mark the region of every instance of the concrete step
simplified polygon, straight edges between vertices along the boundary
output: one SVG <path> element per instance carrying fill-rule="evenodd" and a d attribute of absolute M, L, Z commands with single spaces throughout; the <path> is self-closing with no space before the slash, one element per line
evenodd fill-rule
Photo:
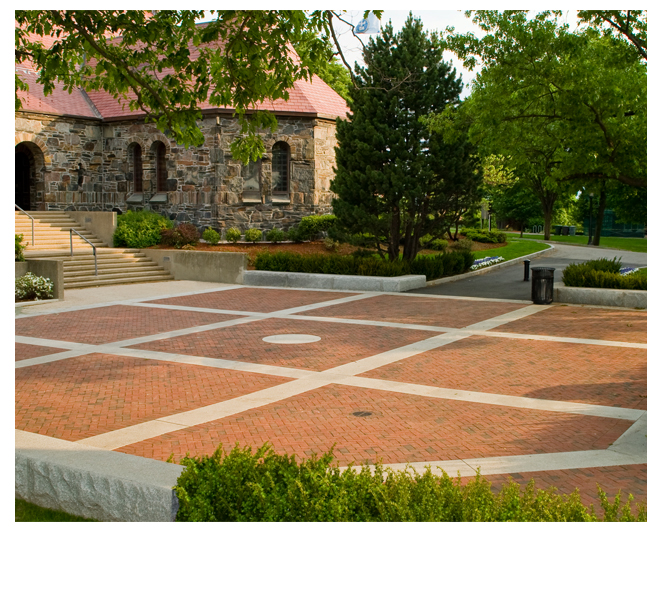
<path fill-rule="evenodd" d="M 108 278 L 79 281 L 65 284 L 65 289 L 70 289 L 111 285 L 115 285 L 133 283 L 153 282 L 164 281 L 170 281 L 174 279 L 167 273 L 163 275 L 130 277 L 116 278 Z"/>
<path fill-rule="evenodd" d="M 115 278 L 119 276 L 131 277 L 144 276 L 167 275 L 163 268 L 157 266 L 135 267 L 129 269 L 123 268 L 107 269 L 99 267 L 98 275 L 95 275 L 94 265 L 81 270 L 64 272 L 64 278 L 65 284 L 70 282 L 92 278 Z"/>

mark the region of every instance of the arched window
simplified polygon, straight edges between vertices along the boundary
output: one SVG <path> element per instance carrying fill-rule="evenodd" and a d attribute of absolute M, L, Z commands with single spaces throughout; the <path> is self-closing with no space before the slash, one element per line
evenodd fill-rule
<path fill-rule="evenodd" d="M 290 148 L 286 143 L 278 141 L 272 148 L 272 191 L 274 195 L 285 195 L 289 193 L 289 170 Z"/>
<path fill-rule="evenodd" d="M 243 192 L 252 194 L 260 192 L 260 184 L 261 162 L 260 160 L 254 162 L 250 162 L 242 167 L 243 188 Z"/>
<path fill-rule="evenodd" d="M 165 192 L 167 189 L 166 148 L 163 142 L 157 141 L 154 145 L 156 173 L 156 192 Z"/>
<path fill-rule="evenodd" d="M 135 143 L 132 149 L 133 187 L 133 193 L 143 193 L 143 175 L 142 152 L 141 146 Z"/>

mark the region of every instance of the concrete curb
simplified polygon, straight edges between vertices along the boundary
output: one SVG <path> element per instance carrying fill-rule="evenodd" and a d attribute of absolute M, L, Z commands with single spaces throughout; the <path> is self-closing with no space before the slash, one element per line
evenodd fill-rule
<path fill-rule="evenodd" d="M 281 287 L 360 291 L 403 292 L 424 287 L 427 279 L 424 275 L 408 275 L 397 277 L 383 277 L 302 273 L 252 270 L 245 272 L 243 284 L 249 286 Z"/>
<path fill-rule="evenodd" d="M 647 291 L 635 290 L 628 290 L 597 288 L 583 288 L 569 287 L 565 286 L 563 282 L 558 282 L 554 284 L 554 302 L 574 304 L 593 305 L 600 306 L 634 308 L 647 308 Z"/>
<path fill-rule="evenodd" d="M 103 521 L 160 522 L 173 522 L 178 509 L 178 501 L 173 489 L 182 470 L 182 466 L 106 450 L 50 437 L 16 430 L 15 435 L 15 497 L 43 507 L 62 510 L 71 514 Z"/>
<path fill-rule="evenodd" d="M 496 264 L 474 271 L 468 272 L 450 277 L 442 278 L 426 282 L 427 287 L 460 280 L 495 270 L 499 268 L 521 263 L 525 260 L 541 256 L 547 256 L 556 253 L 555 247 L 548 243 L 549 248 L 507 261 Z"/>

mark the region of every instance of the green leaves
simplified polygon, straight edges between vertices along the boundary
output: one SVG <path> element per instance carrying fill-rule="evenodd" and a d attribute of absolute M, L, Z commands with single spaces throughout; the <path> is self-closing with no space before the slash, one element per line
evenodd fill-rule
<path fill-rule="evenodd" d="M 39 73 L 38 82 L 43 85 L 45 94 L 50 94 L 58 81 L 68 90 L 81 86 L 87 90 L 106 90 L 135 111 L 141 111 L 163 131 L 167 129 L 179 144 L 197 146 L 203 144 L 203 136 L 197 124 L 203 104 L 232 107 L 239 117 L 244 137 L 234 145 L 235 156 L 242 161 L 255 160 L 265 152 L 257 129 L 277 128 L 274 116 L 265 112 L 249 119 L 245 117 L 264 101 L 288 98 L 288 91 L 297 79 L 306 79 L 326 68 L 329 44 L 327 36 L 329 11 L 307 11 L 293 10 L 271 11 L 241 10 L 209 11 L 213 20 L 200 28 L 194 21 L 203 16 L 203 11 L 19 11 L 15 12 L 17 23 L 15 41 L 17 62 L 30 60 Z M 58 39 L 48 50 L 41 42 L 30 42 L 27 34 L 52 35 Z M 16 91 L 25 90 L 25 83 L 16 75 Z M 301 46 L 303 50 L 297 55 L 291 51 L 291 46 Z M 17 94 L 17 111 L 21 105 Z"/>

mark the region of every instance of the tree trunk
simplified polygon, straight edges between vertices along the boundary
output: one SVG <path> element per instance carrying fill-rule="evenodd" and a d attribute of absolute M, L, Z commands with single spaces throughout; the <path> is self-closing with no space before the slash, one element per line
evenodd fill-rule
<path fill-rule="evenodd" d="M 398 206 L 392 207 L 391 218 L 390 237 L 388 245 L 388 260 L 393 261 L 399 257 L 400 225 L 400 211 Z"/>
<path fill-rule="evenodd" d="M 592 241 L 592 245 L 596 246 L 600 246 L 600 239 L 603 222 L 605 206 L 606 206 L 606 187 L 604 182 L 600 194 L 600 199 L 596 221 L 595 230 Z"/>

